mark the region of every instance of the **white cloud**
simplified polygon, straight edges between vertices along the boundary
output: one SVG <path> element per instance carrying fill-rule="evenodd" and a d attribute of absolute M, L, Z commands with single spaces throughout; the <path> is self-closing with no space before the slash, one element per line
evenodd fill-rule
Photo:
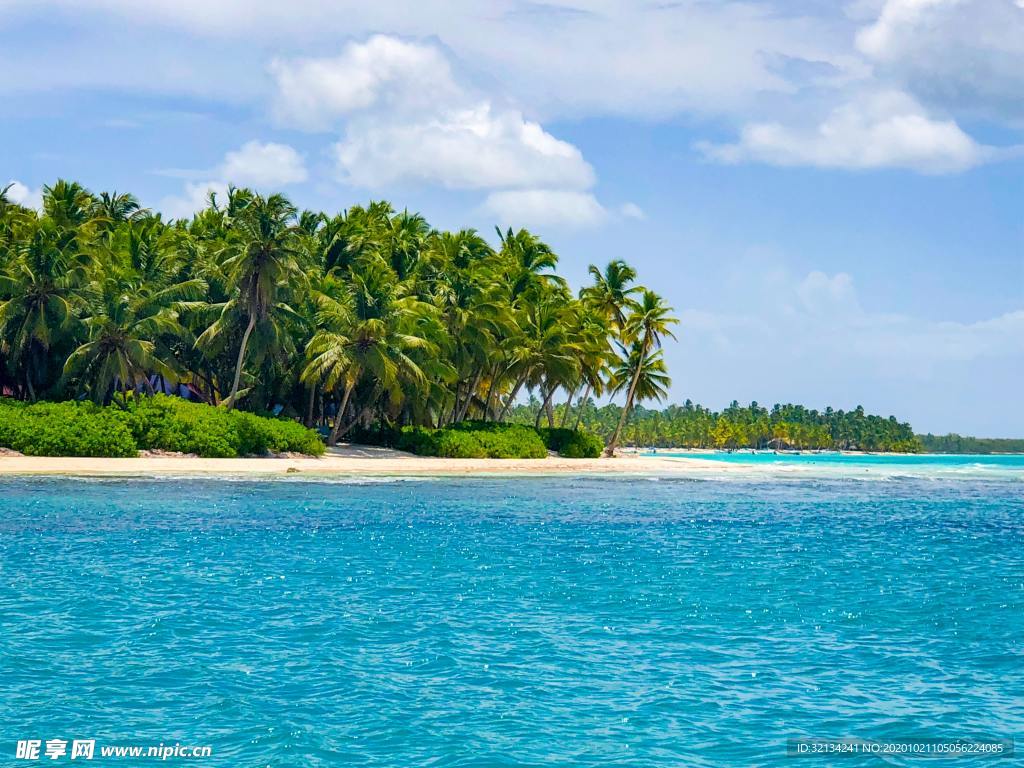
<path fill-rule="evenodd" d="M 219 176 L 225 180 L 236 185 L 266 188 L 303 182 L 309 177 L 303 159 L 296 150 L 289 146 L 275 143 L 261 143 L 257 141 L 250 141 L 238 149 L 227 153 L 223 162 L 219 169 Z"/>
<path fill-rule="evenodd" d="M 31 209 L 41 210 L 42 206 L 42 189 L 31 189 L 24 184 L 16 180 L 10 180 L 6 195 L 9 200 L 14 203 Z"/>
<path fill-rule="evenodd" d="M 218 200 L 222 203 L 226 198 L 229 185 L 244 186 L 267 192 L 276 192 L 280 186 L 307 181 L 308 173 L 301 155 L 289 145 L 251 141 L 234 150 L 227 152 L 223 161 L 216 168 L 200 173 L 184 171 L 172 171 L 170 175 L 205 176 L 204 180 L 186 182 L 183 194 L 164 198 L 157 207 L 171 218 L 185 218 L 206 207 L 210 192 L 216 193 Z"/>
<path fill-rule="evenodd" d="M 1017 122 L 1024 118 L 1024 101 L 1020 98 L 1024 88 L 1024 5 L 1018 0 L 885 0 L 877 18 L 856 34 L 856 46 L 874 65 L 878 77 L 896 80 L 920 98 L 950 109 L 960 109 Z"/>
<path fill-rule="evenodd" d="M 559 227 L 571 229 L 590 227 L 600 224 L 608 214 L 591 193 L 578 191 L 533 189 L 529 190 L 514 190 L 495 192 L 488 195 L 483 207 L 486 212 L 496 217 L 502 226 L 523 227 Z"/>
<path fill-rule="evenodd" d="M 276 80 L 275 115 L 284 123 L 320 130 L 344 122 L 344 136 L 332 149 L 342 180 L 355 186 L 374 188 L 405 181 L 436 183 L 451 189 L 542 188 L 586 189 L 594 184 L 594 172 L 576 147 L 556 138 L 512 108 L 499 106 L 458 82 L 446 57 L 436 46 L 377 35 L 362 43 L 349 43 L 338 57 L 320 59 L 278 60 L 271 67 Z"/>
<path fill-rule="evenodd" d="M 462 94 L 455 82 L 450 66 L 443 53 L 434 46 L 407 42 L 384 35 L 375 35 L 365 42 L 348 44 L 339 56 L 325 58 L 275 59 L 269 67 L 276 84 L 273 108 L 276 118 L 284 124 L 310 130 L 328 130 L 335 126 L 339 118 L 371 108 L 405 112 L 424 112 L 460 99 Z"/>
<path fill-rule="evenodd" d="M 618 209 L 620 213 L 623 217 L 639 220 L 644 220 L 647 218 L 646 214 L 641 207 L 632 202 L 627 202 Z"/>
<path fill-rule="evenodd" d="M 537 123 L 525 120 L 514 110 L 495 111 L 488 102 L 471 107 L 425 116 L 407 121 L 396 121 L 384 114 L 350 121 L 343 139 L 334 146 L 334 155 L 343 180 L 356 186 L 377 187 L 407 180 L 435 183 L 454 189 L 526 188 L 539 186 L 584 189 L 594 184 L 594 172 L 577 148 L 552 136 Z"/>
<path fill-rule="evenodd" d="M 789 93 L 794 87 L 790 77 L 777 69 L 777 57 L 843 69 L 849 62 L 848 20 L 759 2 L 710 3 L 699 0 L 644 4 L 622 0 L 556 0 L 534 3 L 517 0 L 495 0 L 484 5 L 474 0 L 422 0 L 416 3 L 367 3 L 354 0 L 292 0 L 284 5 L 276 0 L 149 0 L 144 15 L 132 0 L 7 0 L 25 16 L 51 14 L 55 7 L 74 14 L 77 34 L 93 36 L 80 47 L 61 47 L 74 58 L 55 64 L 47 54 L 28 46 L 8 62 L 19 69 L 8 81 L 41 89 L 75 84 L 210 95 L 213 91 L 230 100 L 259 98 L 255 72 L 263 66 L 262 51 L 298 52 L 323 50 L 339 41 L 385 32 L 406 38 L 434 38 L 484 78 L 495 78 L 532 113 L 558 116 L 591 114 L 668 115 L 684 109 L 715 113 L 735 111 L 768 93 Z M 362 70 L 371 78 L 336 84 L 320 105 L 314 95 L 291 92 L 291 103 L 312 118 L 365 100 L 374 89 L 379 70 Z M 111 18 L 131 25 L 132 35 L 110 39 Z"/>
<path fill-rule="evenodd" d="M 751 161 L 783 166 L 806 165 L 846 169 L 905 168 L 927 173 L 945 173 L 962 171 L 987 161 L 997 155 L 997 151 L 977 143 L 952 120 L 931 118 L 912 97 L 897 91 L 886 91 L 862 95 L 836 108 L 819 125 L 809 128 L 792 127 L 778 123 L 753 123 L 742 128 L 738 143 L 722 145 L 703 143 L 697 146 L 711 159 L 727 163 Z"/>
<path fill-rule="evenodd" d="M 157 207 L 169 218 L 187 218 L 206 207 L 211 193 L 216 194 L 219 203 L 226 202 L 228 183 L 221 181 L 204 181 L 202 182 L 188 182 L 182 195 L 164 198 Z"/>
<path fill-rule="evenodd" d="M 405 182 L 435 184 L 449 189 L 489 191 L 482 208 L 498 217 L 503 224 L 582 227 L 595 225 L 605 219 L 605 210 L 589 191 L 597 178 L 578 148 L 556 137 L 512 106 L 501 105 L 458 79 L 448 58 L 436 45 L 377 34 L 363 43 L 349 43 L 338 56 L 326 58 L 278 59 L 270 67 L 276 83 L 273 112 L 280 122 L 309 130 L 339 129 L 343 135 L 331 148 L 340 181 L 356 187 L 381 188 Z"/>

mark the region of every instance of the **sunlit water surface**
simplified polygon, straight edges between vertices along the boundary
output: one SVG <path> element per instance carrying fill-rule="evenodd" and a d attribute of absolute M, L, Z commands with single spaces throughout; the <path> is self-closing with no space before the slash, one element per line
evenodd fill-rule
<path fill-rule="evenodd" d="M 1024 504 L 1020 483 L 979 479 L 866 481 L 777 479 L 772 482 L 562 479 L 427 480 L 354 483 L 17 479 L 0 480 L 0 750 L 6 765 L 18 738 L 89 737 L 105 743 L 183 743 L 213 746 L 213 758 L 188 764 L 255 766 L 648 766 L 784 764 L 787 737 L 936 738 L 973 737 L 1024 738 Z"/>

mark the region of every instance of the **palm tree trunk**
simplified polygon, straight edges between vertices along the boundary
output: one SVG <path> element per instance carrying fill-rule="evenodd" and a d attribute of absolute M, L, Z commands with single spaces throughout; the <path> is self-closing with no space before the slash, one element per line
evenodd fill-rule
<path fill-rule="evenodd" d="M 566 427 L 571 410 L 572 400 L 577 390 L 575 387 L 568 395 L 560 424 L 560 428 L 564 428 Z"/>
<path fill-rule="evenodd" d="M 543 396 L 541 404 L 536 414 L 535 421 L 535 429 L 540 427 L 541 418 L 544 412 L 547 399 L 546 392 L 545 394 L 544 390 L 542 386 L 541 393 Z"/>
<path fill-rule="evenodd" d="M 553 397 L 558 385 L 553 385 L 544 403 L 544 409 L 547 419 L 549 429 L 554 429 L 554 415 L 552 403 Z"/>
<path fill-rule="evenodd" d="M 502 409 L 501 413 L 499 414 L 498 421 L 503 421 L 515 400 L 515 398 L 526 378 L 526 374 L 523 374 L 519 379 Z"/>
<path fill-rule="evenodd" d="M 346 434 L 354 427 L 358 424 L 360 420 L 368 421 L 371 416 L 372 416 L 371 409 L 367 408 L 360 414 L 338 433 L 339 438 Z"/>
<path fill-rule="evenodd" d="M 462 383 L 461 379 L 455 382 L 454 398 L 454 402 L 448 418 L 448 423 L 455 423 L 457 415 L 460 409 L 461 401 L 460 399 Z"/>
<path fill-rule="evenodd" d="M 242 339 L 237 360 L 233 383 L 231 392 L 227 400 L 227 410 L 230 411 L 233 409 L 239 386 L 244 358 L 250 336 L 255 326 L 256 320 L 256 315 L 252 313 Z"/>
<path fill-rule="evenodd" d="M 496 390 L 496 386 L 498 377 L 498 370 L 499 366 L 495 365 L 491 370 L 491 375 L 485 402 L 484 414 L 483 419 L 487 421 L 493 418 L 494 414 L 493 410 L 493 397 Z"/>
<path fill-rule="evenodd" d="M 341 425 L 348 403 L 351 393 L 354 387 L 354 380 L 346 383 L 345 391 L 327 442 L 328 446 L 334 447 L 338 439 Z"/>
<path fill-rule="evenodd" d="M 463 421 L 467 417 L 469 409 L 472 403 L 473 396 L 483 375 L 483 369 L 481 366 L 477 371 L 470 386 L 469 390 L 466 394 L 466 397 L 459 414 L 458 421 Z"/>
<path fill-rule="evenodd" d="M 586 388 L 584 394 L 578 404 L 578 408 L 574 430 L 579 430 L 580 425 L 583 413 L 583 407 L 589 398 L 591 390 L 591 386 L 589 382 Z"/>
<path fill-rule="evenodd" d="M 30 402 L 36 402 L 36 396 L 34 388 L 31 381 L 31 371 L 30 369 L 26 371 L 26 384 L 30 400 Z"/>
<path fill-rule="evenodd" d="M 628 417 L 629 411 L 631 410 L 637 384 L 642 371 L 645 354 L 641 353 L 638 357 L 636 370 L 630 384 L 625 405 L 622 410 L 619 421 L 611 439 L 606 448 L 605 453 L 606 457 L 613 457 L 622 430 Z"/>
<path fill-rule="evenodd" d="M 309 388 L 309 392 L 306 418 L 304 423 L 307 428 L 312 428 L 313 426 L 314 406 L 316 398 L 316 384 L 314 384 Z"/>

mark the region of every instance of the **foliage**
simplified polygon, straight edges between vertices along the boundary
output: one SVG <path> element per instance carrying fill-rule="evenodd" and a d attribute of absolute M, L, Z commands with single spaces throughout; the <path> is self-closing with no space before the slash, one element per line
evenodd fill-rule
<path fill-rule="evenodd" d="M 929 433 L 917 436 L 923 450 L 929 453 L 972 453 L 985 454 L 1008 453 L 1024 453 L 1024 439 L 982 438 L 963 436 L 953 433 L 937 436 Z"/>
<path fill-rule="evenodd" d="M 8 448 L 28 455 L 65 457 L 71 456 L 124 457 L 136 456 L 137 448 L 125 414 L 115 409 L 104 408 L 88 402 L 42 402 L 24 406 L 5 399 L 0 401 L 0 447 Z"/>
<path fill-rule="evenodd" d="M 29 455 L 121 457 L 135 456 L 141 449 L 156 449 L 194 454 L 211 458 L 290 452 L 318 455 L 323 453 L 323 444 L 315 433 L 292 421 L 273 419 L 158 395 L 129 402 L 126 409 L 115 406 L 103 407 L 87 401 L 45 402 L 26 404 L 8 399 L 0 400 L 0 445 Z"/>
<path fill-rule="evenodd" d="M 396 448 L 421 455 L 458 458 L 543 458 L 547 456 L 547 450 L 537 431 L 527 427 L 513 424 L 477 423 L 458 423 L 447 428 L 433 430 L 416 427 L 404 428 L 395 444 Z"/>
<path fill-rule="evenodd" d="M 572 458 L 596 458 L 600 456 L 606 446 L 599 436 L 587 432 L 575 431 L 562 446 L 559 452 L 563 457 Z"/>
<path fill-rule="evenodd" d="M 797 405 L 776 405 L 769 410 L 755 403 L 743 407 L 734 402 L 720 413 L 686 401 L 682 406 L 674 405 L 661 410 L 637 408 L 631 413 L 622 430 L 622 439 L 627 444 L 652 447 L 711 448 L 729 449 L 738 448 L 826 449 L 913 452 L 921 451 L 921 446 L 910 426 L 895 419 L 866 414 L 861 406 L 849 411 L 826 409 L 820 412 Z M 592 400 L 577 407 L 581 423 L 585 429 L 598 435 L 611 435 L 621 418 L 622 409 L 614 404 L 598 407 Z M 513 409 L 510 418 L 521 423 L 531 423 L 537 407 L 535 403 Z M 556 416 L 564 413 L 564 404 L 555 408 Z"/>
<path fill-rule="evenodd" d="M 15 204 L 0 194 L 0 391 L 24 401 L 87 399 L 131 410 L 130 400 L 186 385 L 196 399 L 234 411 L 281 413 L 310 427 L 326 427 L 329 445 L 348 434 L 415 427 L 436 431 L 468 420 L 502 423 L 524 390 L 541 396 L 533 424 L 556 427 L 553 403 L 558 390 L 583 403 L 618 386 L 628 405 L 659 395 L 668 382 L 661 360 L 652 357 L 672 320 L 660 298 L 636 283 L 636 271 L 620 259 L 588 270 L 592 283 L 574 293 L 557 271 L 558 255 L 533 231 L 506 229 L 492 243 L 473 230 L 437 231 L 421 216 L 379 200 L 336 213 L 300 211 L 283 196 L 232 187 L 190 218 L 166 221 L 124 193 L 94 193 L 73 182 L 61 180 L 44 188 L 41 213 Z M 227 455 L 289 442 L 223 417 L 202 417 L 182 410 L 164 442 L 208 455 Z M 497 433 L 472 437 L 444 436 L 444 450 L 456 453 L 515 453 Z M 574 426 L 567 412 L 559 426 Z"/>

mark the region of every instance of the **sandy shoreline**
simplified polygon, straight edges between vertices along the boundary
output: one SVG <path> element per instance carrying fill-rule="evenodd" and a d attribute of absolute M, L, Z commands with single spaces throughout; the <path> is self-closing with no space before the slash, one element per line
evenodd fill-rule
<path fill-rule="evenodd" d="M 540 459 L 456 459 L 421 457 L 385 449 L 348 447 L 336 449 L 323 457 L 209 459 L 194 457 L 149 456 L 136 458 L 113 458 L 0 456 L 0 475 L 148 476 L 161 475 L 228 476 L 273 476 L 278 475 L 327 477 L 360 476 L 563 475 L 568 474 L 597 475 L 658 475 L 684 473 L 729 472 L 731 468 L 723 463 L 706 460 L 622 456 L 611 459 L 570 459 L 555 457 Z"/>

